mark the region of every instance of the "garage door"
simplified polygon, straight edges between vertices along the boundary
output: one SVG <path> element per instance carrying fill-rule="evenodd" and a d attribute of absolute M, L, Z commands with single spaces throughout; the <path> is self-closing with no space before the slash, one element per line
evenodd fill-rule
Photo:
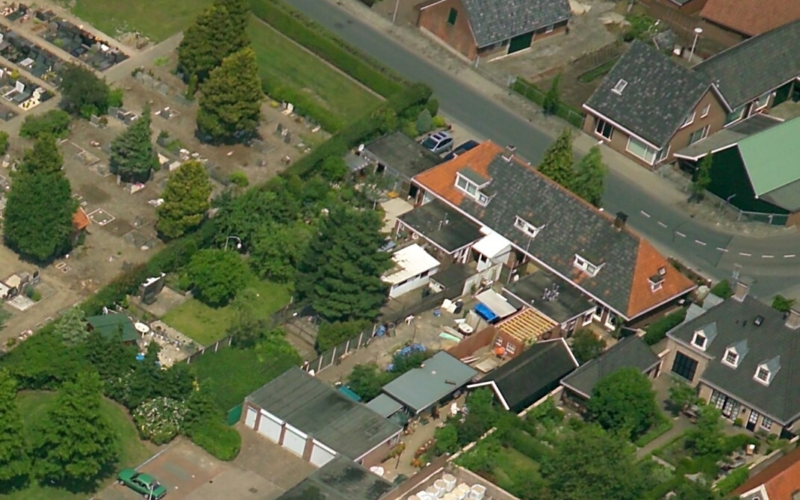
<path fill-rule="evenodd" d="M 310 461 L 312 464 L 318 467 L 322 467 L 323 466 L 335 458 L 335 453 L 331 450 L 320 443 L 314 441 L 314 447 L 313 445 Z"/>
<path fill-rule="evenodd" d="M 248 406 L 245 421 L 245 425 L 249 428 L 254 429 L 256 424 L 257 416 L 258 412 L 254 409 Z"/>
<path fill-rule="evenodd" d="M 531 46 L 533 39 L 533 32 L 521 35 L 520 35 L 511 39 L 509 46 L 508 55 L 528 48 Z"/>
<path fill-rule="evenodd" d="M 279 420 L 266 412 L 262 411 L 258 429 L 258 432 L 273 441 L 278 443 L 280 440 L 282 425 Z"/>
<path fill-rule="evenodd" d="M 283 441 L 283 447 L 302 457 L 305 449 L 307 438 L 305 434 L 287 424 L 285 427 L 285 431 Z"/>

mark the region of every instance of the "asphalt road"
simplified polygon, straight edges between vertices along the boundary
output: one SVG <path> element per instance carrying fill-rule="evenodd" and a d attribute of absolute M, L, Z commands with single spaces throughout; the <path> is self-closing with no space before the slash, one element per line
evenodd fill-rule
<path fill-rule="evenodd" d="M 681 210 L 655 199 L 629 179 L 612 170 L 607 177 L 603 208 L 610 213 L 625 212 L 629 217 L 628 224 L 666 253 L 675 257 L 717 279 L 728 278 L 738 265 L 742 274 L 755 279 L 754 291 L 763 296 L 771 295 L 796 284 L 800 275 L 800 235 L 789 235 L 770 239 L 730 235 L 693 220 Z M 479 139 L 488 138 L 500 144 L 515 144 L 519 155 L 536 165 L 557 131 L 546 132 L 502 104 L 487 97 L 421 56 L 407 49 L 386 34 L 359 20 L 337 5 L 323 0 L 285 0 L 290 4 L 342 38 L 411 80 L 424 82 L 433 89 L 443 111 L 457 122 L 464 124 L 477 134 Z"/>

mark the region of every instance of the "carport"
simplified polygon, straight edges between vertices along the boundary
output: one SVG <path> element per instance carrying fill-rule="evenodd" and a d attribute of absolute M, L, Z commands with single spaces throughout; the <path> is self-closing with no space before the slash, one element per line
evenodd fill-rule
<path fill-rule="evenodd" d="M 493 290 L 487 290 L 477 295 L 476 298 L 479 302 L 475 307 L 475 312 L 483 319 L 490 323 L 507 317 L 516 312 L 518 310 L 504 298 Z"/>

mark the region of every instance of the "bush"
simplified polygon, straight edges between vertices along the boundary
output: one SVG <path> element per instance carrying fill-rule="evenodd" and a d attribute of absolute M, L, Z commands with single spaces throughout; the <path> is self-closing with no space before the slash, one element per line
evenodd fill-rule
<path fill-rule="evenodd" d="M 249 184 L 249 180 L 247 176 L 244 172 L 240 171 L 236 171 L 229 175 L 228 180 L 230 183 L 242 188 L 246 188 Z"/>
<path fill-rule="evenodd" d="M 146 439 L 157 445 L 168 443 L 178 434 L 186 413 L 186 404 L 168 397 L 161 397 L 148 400 L 139 405 L 133 413 L 133 419 L 142 438 Z"/>
<path fill-rule="evenodd" d="M 723 299 L 727 299 L 733 295 L 733 290 L 728 280 L 724 280 L 719 282 L 710 289 L 710 293 L 714 295 Z"/>
<path fill-rule="evenodd" d="M 219 460 L 230 461 L 236 458 L 241 448 L 241 436 L 234 428 L 227 426 L 220 421 L 213 420 L 197 426 L 193 431 L 190 437 L 194 443 Z"/>
<path fill-rule="evenodd" d="M 722 496 L 726 496 L 747 481 L 749 477 L 749 469 L 745 466 L 733 470 L 716 484 L 716 489 Z"/>
<path fill-rule="evenodd" d="M 686 317 L 686 309 L 682 309 L 665 316 L 647 327 L 643 340 L 649 345 L 653 345 L 663 340 L 668 332 L 682 323 Z"/>
<path fill-rule="evenodd" d="M 434 128 L 443 128 L 447 126 L 447 124 L 445 118 L 440 115 L 437 115 L 433 117 L 432 122 Z"/>
<path fill-rule="evenodd" d="M 389 97 L 399 92 L 408 82 L 397 73 L 373 58 L 367 56 L 286 4 L 277 0 L 252 0 L 250 4 L 253 14 L 309 50 L 382 96 Z"/>
<path fill-rule="evenodd" d="M 421 113 L 418 116 L 415 123 L 417 131 L 421 134 L 427 133 L 431 130 L 433 126 L 432 117 L 431 113 L 427 109 L 423 109 Z"/>
<path fill-rule="evenodd" d="M 780 312 L 787 313 L 791 310 L 795 303 L 795 299 L 789 299 L 779 294 L 774 297 L 772 304 L 772 308 Z"/>
<path fill-rule="evenodd" d="M 69 133 L 69 127 L 71 120 L 70 114 L 62 110 L 52 110 L 40 115 L 27 115 L 20 129 L 19 135 L 22 137 L 35 139 L 43 135 L 51 135 L 57 138 L 66 138 Z"/>
<path fill-rule="evenodd" d="M 637 447 L 641 448 L 649 444 L 656 439 L 671 430 L 673 426 L 673 421 L 664 417 L 661 423 L 654 426 L 646 433 L 637 439 L 635 443 Z"/>
<path fill-rule="evenodd" d="M 547 459 L 551 451 L 549 447 L 541 441 L 522 431 L 516 430 L 510 434 L 510 443 L 512 447 L 524 455 L 537 462 L 541 462 Z"/>
<path fill-rule="evenodd" d="M 9 146 L 9 136 L 7 132 L 1 131 L 0 132 L 0 155 L 4 155 L 8 150 Z"/>

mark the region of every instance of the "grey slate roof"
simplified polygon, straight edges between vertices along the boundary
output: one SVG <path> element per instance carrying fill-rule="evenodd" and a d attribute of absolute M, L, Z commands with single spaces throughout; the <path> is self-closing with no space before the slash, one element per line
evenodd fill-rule
<path fill-rule="evenodd" d="M 422 411 L 468 383 L 478 372 L 443 350 L 424 362 L 422 367 L 410 370 L 382 388 L 383 392 L 405 405 L 415 413 Z"/>
<path fill-rule="evenodd" d="M 540 270 L 511 283 L 504 288 L 503 295 L 509 294 L 519 299 L 528 307 L 533 307 L 558 323 L 563 323 L 589 310 L 594 309 L 595 305 L 582 293 L 578 289 L 556 276 L 543 270 Z M 555 299 L 547 301 L 543 300 L 545 290 L 552 290 L 557 286 L 558 294 Z"/>
<path fill-rule="evenodd" d="M 246 400 L 265 410 L 303 432 L 311 436 L 343 456 L 355 460 L 396 434 L 401 430 L 400 426 L 387 420 L 365 406 L 352 400 L 326 384 L 298 368 L 292 368 L 248 396 Z"/>
<path fill-rule="evenodd" d="M 563 21 L 571 17 L 571 12 L 568 0 L 462 0 L 477 46 L 483 47 Z"/>
<path fill-rule="evenodd" d="M 659 362 L 658 356 L 637 336 L 631 336 L 623 339 L 596 358 L 587 362 L 562 380 L 563 385 L 583 395 L 590 397 L 596 384 L 606 376 L 622 368 L 634 367 L 639 369 L 643 372 L 651 368 Z"/>
<path fill-rule="evenodd" d="M 367 403 L 366 406 L 380 415 L 385 418 L 389 417 L 393 414 L 402 409 L 402 405 L 398 402 L 385 394 L 379 394 L 379 395 Z"/>
<path fill-rule="evenodd" d="M 560 380 L 577 368 L 577 363 L 565 341 L 561 338 L 545 341 L 541 341 L 529 347 L 521 354 L 489 374 L 474 385 L 480 385 L 486 382 L 493 382 L 512 412 L 518 413 L 546 395 L 559 385 Z"/>
<path fill-rule="evenodd" d="M 665 146 L 685 120 L 693 108 L 710 86 L 708 81 L 688 68 L 683 67 L 649 45 L 637 40 L 620 59 L 588 100 L 585 105 L 624 127 L 657 147 Z M 612 90 L 623 79 L 627 84 L 620 95 Z"/>
<path fill-rule="evenodd" d="M 800 75 L 800 19 L 742 42 L 694 66 L 694 71 L 704 74 L 708 82 L 715 82 L 730 107 L 734 109 L 784 84 Z"/>
<path fill-rule="evenodd" d="M 455 263 L 431 276 L 430 279 L 438 283 L 446 288 L 450 288 L 456 286 L 462 287 L 467 279 L 477 273 L 465 264 Z"/>
<path fill-rule="evenodd" d="M 707 345 L 705 352 L 697 351 L 697 360 L 703 355 L 712 357 L 700 378 L 743 403 L 765 413 L 778 422 L 787 423 L 800 412 L 800 366 L 796 361 L 800 356 L 800 331 L 785 328 L 783 314 L 751 297 L 745 297 L 743 302 L 729 299 L 710 309 L 704 314 L 669 332 L 668 336 L 690 347 L 695 331 L 711 324 L 715 324 L 717 333 L 715 339 Z M 747 339 L 747 353 L 740 359 L 737 369 L 721 363 L 727 348 L 736 344 Z M 768 387 L 753 379 L 758 365 L 771 362 L 781 365 Z M 752 322 L 758 316 L 765 318 L 760 327 Z"/>
<path fill-rule="evenodd" d="M 390 482 L 370 472 L 362 466 L 344 457 L 338 456 L 322 467 L 316 470 L 308 477 L 292 488 L 281 495 L 277 500 L 377 500 L 391 490 L 393 486 Z"/>
<path fill-rule="evenodd" d="M 757 113 L 742 121 L 720 131 L 677 152 L 676 156 L 692 159 L 697 159 L 701 158 L 709 153 L 719 151 L 735 145 L 740 141 L 747 137 L 768 129 L 782 123 L 783 122 L 765 114 Z"/>
<path fill-rule="evenodd" d="M 434 154 L 406 135 L 398 131 L 380 138 L 365 146 L 363 156 L 383 164 L 393 172 L 387 172 L 388 175 L 397 174 L 408 179 L 437 165 L 443 161 L 440 157 Z"/>
<path fill-rule="evenodd" d="M 484 236 L 476 225 L 461 214 L 438 200 L 434 200 L 400 216 L 399 219 L 450 253 L 455 251 L 480 239 Z"/>

